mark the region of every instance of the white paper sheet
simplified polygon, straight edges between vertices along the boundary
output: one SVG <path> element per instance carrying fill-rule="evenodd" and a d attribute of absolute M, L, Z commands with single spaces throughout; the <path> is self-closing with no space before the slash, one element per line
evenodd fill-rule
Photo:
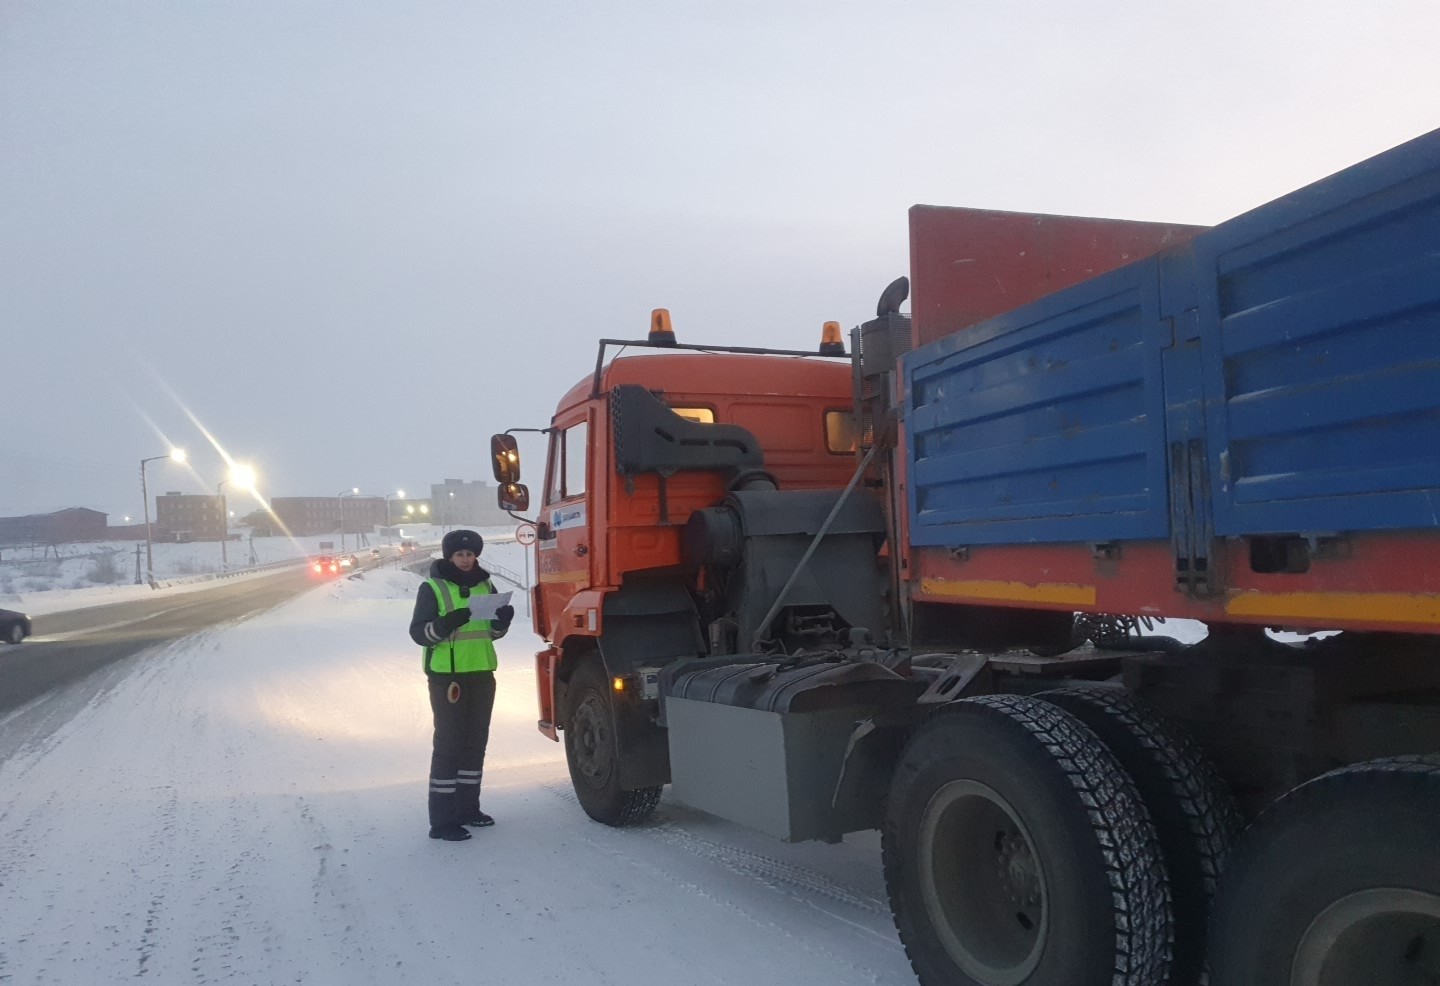
<path fill-rule="evenodd" d="M 471 609 L 471 618 L 475 620 L 489 620 L 494 618 L 498 609 L 503 606 L 510 604 L 512 592 L 507 592 L 482 595 L 472 595 L 464 602 Z"/>

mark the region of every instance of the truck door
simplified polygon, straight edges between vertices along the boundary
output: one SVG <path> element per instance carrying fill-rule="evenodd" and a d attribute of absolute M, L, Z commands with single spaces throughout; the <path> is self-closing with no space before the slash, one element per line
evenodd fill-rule
<path fill-rule="evenodd" d="M 589 437 L 591 426 L 589 409 L 585 408 L 557 422 L 552 434 L 547 466 L 545 493 L 538 527 L 537 560 L 543 611 L 553 630 L 567 603 L 576 592 L 593 585 L 591 574 L 594 556 L 589 513 Z"/>

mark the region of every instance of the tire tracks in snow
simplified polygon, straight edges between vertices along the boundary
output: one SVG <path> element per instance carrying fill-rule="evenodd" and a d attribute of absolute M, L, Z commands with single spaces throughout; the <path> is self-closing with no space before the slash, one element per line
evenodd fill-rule
<path fill-rule="evenodd" d="M 790 937 L 806 950 L 833 960 L 834 954 L 814 946 L 783 925 L 759 917 L 738 898 L 715 887 L 688 882 L 647 855 L 616 843 L 620 840 L 658 842 L 725 869 L 731 873 L 757 883 L 788 900 L 799 903 L 833 923 L 860 934 L 888 950 L 903 950 L 893 928 L 888 903 L 855 888 L 845 886 L 811 869 L 750 850 L 696 836 L 682 826 L 662 818 L 632 828 L 612 829 L 615 839 L 593 838 L 582 834 L 583 841 L 598 850 L 648 870 L 687 891 L 744 916 L 752 922 Z M 549 792 L 570 804 L 577 813 L 583 812 L 570 786 L 562 782 L 544 785 Z"/>

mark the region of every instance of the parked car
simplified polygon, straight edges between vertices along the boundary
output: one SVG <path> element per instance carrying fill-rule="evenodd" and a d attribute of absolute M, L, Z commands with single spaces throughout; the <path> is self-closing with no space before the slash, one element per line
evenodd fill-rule
<path fill-rule="evenodd" d="M 20 644 L 24 639 L 32 634 L 32 626 L 28 617 L 22 613 L 8 610 L 0 609 L 0 640 L 11 645 Z"/>

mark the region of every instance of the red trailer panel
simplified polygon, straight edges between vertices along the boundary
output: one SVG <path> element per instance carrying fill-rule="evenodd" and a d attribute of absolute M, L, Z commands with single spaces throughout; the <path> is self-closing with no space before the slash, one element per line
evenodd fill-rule
<path fill-rule="evenodd" d="M 1026 213 L 918 205 L 910 208 L 912 343 L 917 347 L 1081 281 L 1151 255 L 1169 246 L 1186 242 L 1209 227 Z"/>

